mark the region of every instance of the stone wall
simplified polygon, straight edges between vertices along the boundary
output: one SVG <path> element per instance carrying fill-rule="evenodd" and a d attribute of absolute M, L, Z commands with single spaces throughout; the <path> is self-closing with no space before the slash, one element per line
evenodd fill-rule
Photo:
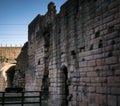
<path fill-rule="evenodd" d="M 28 54 L 27 56 L 28 52 L 28 42 L 26 42 L 23 47 L 22 46 L 21 52 L 17 58 L 16 61 L 18 62 L 16 64 L 14 78 L 13 83 L 13 87 L 21 88 L 25 88 L 25 73 L 27 72 L 28 68 Z"/>
<path fill-rule="evenodd" d="M 26 74 L 27 79 L 26 80 L 26 90 L 41 90 L 42 82 L 45 76 L 47 77 L 47 81 L 48 79 L 48 71 L 50 50 L 51 44 L 49 44 L 53 42 L 50 42 L 51 38 L 50 37 L 52 34 L 52 29 L 51 25 L 54 19 L 56 12 L 55 8 L 54 3 L 51 2 L 48 6 L 48 11 L 45 16 L 38 15 L 29 25 L 29 27 L 28 34 L 29 32 L 28 39 L 28 53 L 29 67 L 28 72 Z"/>
<path fill-rule="evenodd" d="M 0 47 L 0 62 L 4 62 L 2 61 L 6 62 L 4 61 L 11 63 L 16 63 L 16 60 L 21 51 L 21 48 L 23 47 Z"/>
<path fill-rule="evenodd" d="M 48 91 L 49 93 L 49 105 L 54 106 L 62 106 L 60 105 L 69 106 L 119 106 L 120 104 L 119 100 L 120 100 L 120 54 L 120 1 L 118 0 L 69 0 L 61 6 L 61 10 L 57 15 L 56 12 L 54 3 L 50 3 L 48 6 L 48 12 L 43 16 L 39 15 L 29 24 L 28 47 L 29 68 L 26 74 L 26 90 L 43 90 L 43 92 Z"/>
<path fill-rule="evenodd" d="M 2 72 L 0 72 L 0 91 L 4 91 L 4 90 L 6 86 L 5 80 L 3 76 L 2 77 Z"/>

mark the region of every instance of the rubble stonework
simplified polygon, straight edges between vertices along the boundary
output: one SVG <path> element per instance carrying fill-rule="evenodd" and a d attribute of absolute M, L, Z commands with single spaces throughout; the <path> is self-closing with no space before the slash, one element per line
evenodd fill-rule
<path fill-rule="evenodd" d="M 69 0 L 64 4 L 62 5 L 59 13 L 57 15 L 54 3 L 51 2 L 48 6 L 48 12 L 44 15 L 39 15 L 29 24 L 28 35 L 28 63 L 29 67 L 26 73 L 26 81 L 25 90 L 41 90 L 44 92 L 48 92 L 49 106 L 84 106 L 119 106 L 120 104 L 119 100 L 120 100 L 120 67 L 120 0 Z"/>

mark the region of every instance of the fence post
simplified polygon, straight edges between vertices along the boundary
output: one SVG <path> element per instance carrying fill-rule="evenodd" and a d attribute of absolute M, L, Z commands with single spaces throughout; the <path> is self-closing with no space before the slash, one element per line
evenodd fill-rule
<path fill-rule="evenodd" d="M 39 98 L 40 106 L 42 106 L 41 103 L 42 105 L 41 100 L 41 90 L 39 93 Z"/>
<path fill-rule="evenodd" d="M 3 92 L 2 95 L 2 106 L 4 106 L 5 96 L 5 92 Z"/>
<path fill-rule="evenodd" d="M 24 106 L 24 92 L 22 92 L 22 102 L 21 106 Z"/>

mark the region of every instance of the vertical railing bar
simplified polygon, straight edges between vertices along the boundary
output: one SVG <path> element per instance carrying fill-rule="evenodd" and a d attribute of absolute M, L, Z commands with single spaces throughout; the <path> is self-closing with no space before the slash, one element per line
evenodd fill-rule
<path fill-rule="evenodd" d="M 39 93 L 39 100 L 40 104 L 39 102 L 40 106 L 42 106 L 41 103 L 42 105 L 41 100 L 41 90 Z"/>
<path fill-rule="evenodd" d="M 3 92 L 2 95 L 2 106 L 4 106 L 5 96 L 5 92 Z"/>
<path fill-rule="evenodd" d="M 24 92 L 22 92 L 22 102 L 21 106 L 24 106 Z"/>

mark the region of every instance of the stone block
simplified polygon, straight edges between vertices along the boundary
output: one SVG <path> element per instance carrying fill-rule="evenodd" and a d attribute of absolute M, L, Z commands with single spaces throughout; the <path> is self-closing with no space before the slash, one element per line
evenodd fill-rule
<path fill-rule="evenodd" d="M 79 86 L 78 89 L 78 91 L 83 92 L 84 88 L 84 86 Z"/>
<path fill-rule="evenodd" d="M 92 61 L 88 61 L 88 66 L 96 66 L 96 60 L 90 60 Z"/>
<path fill-rule="evenodd" d="M 104 65 L 105 64 L 105 60 L 103 59 L 97 59 L 96 61 L 96 65 L 99 66 Z"/>
<path fill-rule="evenodd" d="M 106 78 L 107 77 L 97 77 L 93 78 L 92 76 L 91 81 L 93 83 L 105 83 L 107 81 Z M 96 85 L 97 87 L 97 84 Z"/>
<path fill-rule="evenodd" d="M 113 106 L 117 106 L 117 100 L 116 96 L 112 95 L 108 95 L 108 105 Z"/>
<path fill-rule="evenodd" d="M 118 70 L 120 69 L 120 63 L 115 63 L 117 64 L 112 64 L 110 65 L 110 69 L 115 70 L 119 69 Z"/>
<path fill-rule="evenodd" d="M 83 70 L 85 71 L 94 71 L 94 67 L 88 67 Z"/>
<path fill-rule="evenodd" d="M 111 94 L 117 94 L 115 95 L 120 94 L 120 88 L 118 87 L 111 87 Z"/>
<path fill-rule="evenodd" d="M 92 93 L 96 91 L 96 88 L 94 87 L 90 87 L 89 86 L 88 91 Z"/>
<path fill-rule="evenodd" d="M 77 102 L 75 100 L 73 101 L 72 102 L 72 106 L 76 106 Z"/>
<path fill-rule="evenodd" d="M 117 57 L 109 57 L 105 59 L 105 63 L 108 64 L 114 64 L 118 62 L 117 59 L 118 61 Z"/>
<path fill-rule="evenodd" d="M 98 75 L 98 73 L 94 72 L 87 72 L 87 77 L 97 77 Z"/>
<path fill-rule="evenodd" d="M 93 55 L 89 56 L 84 57 L 84 59 L 88 61 L 88 60 L 92 60 L 93 59 Z"/>
<path fill-rule="evenodd" d="M 112 77 L 108 77 L 108 83 L 120 83 L 120 77 L 118 76 L 110 76 Z"/>
<path fill-rule="evenodd" d="M 103 53 L 99 54 L 95 54 L 94 56 L 94 59 L 100 59 L 105 57 L 105 54 Z"/>
<path fill-rule="evenodd" d="M 116 69 L 115 71 L 115 75 L 120 75 L 120 69 Z"/>
<path fill-rule="evenodd" d="M 115 50 L 117 51 L 113 51 L 113 55 L 115 56 L 119 56 L 117 57 L 120 58 L 119 54 L 120 56 L 120 50 Z M 113 42 L 114 42 L 114 41 L 113 40 Z"/>
<path fill-rule="evenodd" d="M 96 87 L 96 93 L 107 94 L 110 92 L 110 88 L 105 86 L 103 87 Z"/>
<path fill-rule="evenodd" d="M 79 62 L 79 67 L 86 67 L 87 65 L 87 61 L 83 61 L 85 62 Z"/>
<path fill-rule="evenodd" d="M 90 78 L 91 77 L 84 77 L 80 78 L 80 85 L 82 83 L 86 83 L 91 81 Z"/>
<path fill-rule="evenodd" d="M 91 55 L 91 51 L 86 51 L 88 52 L 79 53 L 79 57 L 83 57 Z"/>
<path fill-rule="evenodd" d="M 87 75 L 87 73 L 85 72 L 80 72 L 80 77 L 86 77 Z"/>
<path fill-rule="evenodd" d="M 91 104 L 91 106 L 95 106 L 93 105 L 98 106 L 103 103 L 104 100 L 103 95 L 99 94 L 91 93 L 93 94 L 90 94 L 89 100 L 89 104 Z"/>
<path fill-rule="evenodd" d="M 97 66 L 93 69 L 97 72 L 97 71 L 101 71 L 102 73 L 102 71 L 106 72 L 109 68 L 108 65 L 103 65 L 101 66 Z"/>
<path fill-rule="evenodd" d="M 88 103 L 86 102 L 79 102 L 79 106 L 88 106 Z"/>

